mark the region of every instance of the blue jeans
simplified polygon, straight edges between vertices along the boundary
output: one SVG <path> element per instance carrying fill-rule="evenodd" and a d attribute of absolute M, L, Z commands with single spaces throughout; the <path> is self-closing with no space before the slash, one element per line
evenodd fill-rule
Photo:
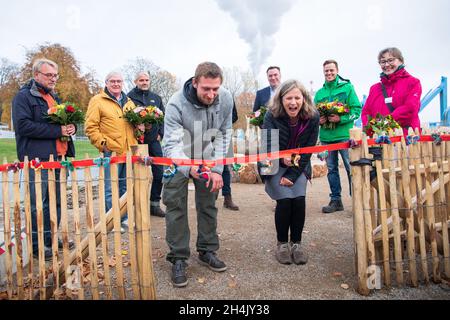
<path fill-rule="evenodd" d="M 342 191 L 340 178 L 339 171 L 338 154 L 340 153 L 345 168 L 347 173 L 349 184 L 350 196 L 351 194 L 351 174 L 350 167 L 349 154 L 348 149 L 343 149 L 345 150 L 330 151 L 327 160 L 328 174 L 327 176 L 331 192 L 330 197 L 331 200 L 341 200 L 341 191 Z M 344 142 L 346 142 L 349 140 L 337 140 L 339 141 L 327 142 L 322 142 L 322 145 L 326 145 Z"/>
<path fill-rule="evenodd" d="M 158 206 L 161 199 L 162 185 L 163 171 L 164 170 L 162 165 L 153 165 L 152 163 L 151 167 L 153 179 L 151 187 L 150 198 L 151 204 L 158 204 Z M 149 152 L 150 157 L 163 157 L 163 154 L 160 142 L 155 140 L 148 144 Z"/>
<path fill-rule="evenodd" d="M 51 248 L 52 240 L 50 218 L 49 200 L 48 177 L 48 170 L 41 170 L 41 183 L 42 201 L 43 215 L 44 237 L 44 245 Z M 30 202 L 31 209 L 32 237 L 33 252 L 37 252 L 38 244 L 37 213 L 36 210 L 36 197 L 35 174 L 35 170 L 30 168 L 29 173 Z M 59 226 L 61 215 L 61 209 L 60 184 L 59 180 L 60 174 L 60 169 L 55 169 L 56 189 L 56 197 L 57 219 L 57 226 Z"/>
<path fill-rule="evenodd" d="M 222 192 L 222 196 L 226 196 L 231 195 L 231 174 L 230 170 L 229 165 L 224 165 L 223 174 L 222 172 L 223 183 Z"/>
<path fill-rule="evenodd" d="M 107 213 L 112 207 L 112 197 L 111 178 L 111 174 L 110 167 L 104 169 L 105 191 L 105 207 Z M 126 193 L 126 164 L 124 163 L 122 164 L 118 164 L 118 169 L 119 189 L 119 197 Z M 106 157 L 111 157 L 112 152 L 105 152 L 104 155 Z M 126 220 L 126 214 L 122 219 L 122 221 Z"/>

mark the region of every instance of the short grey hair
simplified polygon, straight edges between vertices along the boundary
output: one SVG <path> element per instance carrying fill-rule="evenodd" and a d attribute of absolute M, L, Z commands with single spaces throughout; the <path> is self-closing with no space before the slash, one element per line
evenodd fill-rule
<path fill-rule="evenodd" d="M 144 75 L 148 77 L 150 80 L 150 74 L 146 71 L 141 71 L 136 73 L 134 81 L 137 81 L 140 77 Z"/>
<path fill-rule="evenodd" d="M 35 60 L 33 64 L 32 69 L 33 74 L 41 71 L 42 66 L 45 64 L 49 65 L 58 70 L 58 66 L 54 61 L 44 58 L 38 58 L 40 59 Z"/>
<path fill-rule="evenodd" d="M 105 83 L 109 81 L 108 80 L 114 76 L 119 76 L 123 81 L 123 77 L 121 73 L 117 71 L 113 71 L 109 73 L 108 73 L 106 77 L 105 78 Z"/>
<path fill-rule="evenodd" d="M 398 48 L 394 47 L 388 47 L 390 48 L 386 48 L 380 51 L 378 55 L 378 61 L 380 61 L 383 55 L 387 53 L 391 54 L 394 57 L 398 59 L 403 63 L 404 63 L 404 58 L 401 51 Z"/>

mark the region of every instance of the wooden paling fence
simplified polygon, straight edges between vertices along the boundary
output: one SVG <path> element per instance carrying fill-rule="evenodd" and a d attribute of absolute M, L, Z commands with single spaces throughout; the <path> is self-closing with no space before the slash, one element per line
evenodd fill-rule
<path fill-rule="evenodd" d="M 105 214 L 104 175 L 104 166 L 98 166 L 98 179 L 93 179 L 91 166 L 82 169 L 84 177 L 78 181 L 77 170 L 69 171 L 65 166 L 60 171 L 60 182 L 55 179 L 55 169 L 48 169 L 48 182 L 53 256 L 50 261 L 45 261 L 44 246 L 43 207 L 41 187 L 41 169 L 35 170 L 36 195 L 36 208 L 39 249 L 38 258 L 34 258 L 31 236 L 31 212 L 29 183 L 30 179 L 28 170 L 19 170 L 13 173 L 13 179 L 8 179 L 8 172 L 1 172 L 2 204 L 0 227 L 4 235 L 4 256 L 6 275 L 5 287 L 9 299 L 156 299 L 152 257 L 149 206 L 149 185 L 151 178 L 150 168 L 141 162 L 132 163 L 132 157 L 129 153 L 126 158 L 126 176 L 127 192 L 119 199 L 118 174 L 118 163 L 111 163 L 112 208 Z M 58 228 L 57 217 L 56 184 L 60 184 L 61 202 L 61 220 Z M 147 145 L 139 145 L 134 151 L 135 155 L 148 156 Z M 121 234 L 121 217 L 128 214 L 128 232 Z M 73 250 L 68 249 L 70 237 L 75 243 Z M 63 246 L 62 250 L 58 248 L 58 239 L 62 239 Z M 81 195 L 86 199 L 79 205 Z M 28 160 L 23 164 L 28 168 Z M 68 208 L 71 199 L 72 209 Z"/>
<path fill-rule="evenodd" d="M 367 136 L 358 129 L 352 129 L 351 138 L 356 141 L 362 140 L 362 144 L 350 150 L 350 159 L 352 163 L 352 193 L 354 217 L 355 264 L 358 280 L 357 290 L 360 294 L 367 295 L 374 289 L 380 289 L 384 287 L 410 285 L 416 288 L 419 284 L 432 282 L 439 283 L 444 278 L 450 279 L 449 229 L 450 223 L 450 188 L 449 177 L 450 141 L 439 141 L 439 134 L 434 141 L 417 141 L 418 132 L 409 131 L 409 135 L 405 138 L 401 130 L 395 134 L 401 137 L 401 142 L 387 143 L 368 148 Z M 424 129 L 422 135 L 430 135 L 430 131 Z M 441 128 L 442 134 L 447 129 Z"/>

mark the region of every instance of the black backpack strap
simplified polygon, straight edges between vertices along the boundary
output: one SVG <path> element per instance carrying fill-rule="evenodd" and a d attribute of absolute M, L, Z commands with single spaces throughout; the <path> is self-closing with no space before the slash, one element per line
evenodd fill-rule
<path fill-rule="evenodd" d="M 383 83 L 381 83 L 381 84 L 383 95 L 385 99 L 385 101 L 388 97 L 386 89 Z M 391 113 L 395 110 L 394 109 L 392 103 L 387 103 L 385 102 L 387 106 Z"/>

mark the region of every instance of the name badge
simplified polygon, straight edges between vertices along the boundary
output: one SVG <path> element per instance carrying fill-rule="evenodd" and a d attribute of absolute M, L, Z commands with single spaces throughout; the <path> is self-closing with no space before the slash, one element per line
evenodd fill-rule
<path fill-rule="evenodd" d="M 385 102 L 386 104 L 391 103 L 393 102 L 393 98 L 391 97 L 387 97 L 386 99 L 385 97 Z"/>

